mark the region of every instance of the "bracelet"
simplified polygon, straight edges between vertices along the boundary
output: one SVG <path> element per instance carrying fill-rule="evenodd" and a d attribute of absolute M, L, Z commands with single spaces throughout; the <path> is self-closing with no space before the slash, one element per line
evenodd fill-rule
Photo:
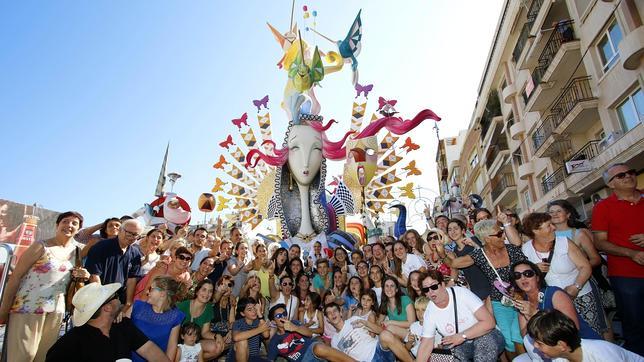
<path fill-rule="evenodd" d="M 577 283 L 574 283 L 573 286 L 579 290 L 577 291 L 581 291 L 582 290 L 582 286 Z"/>

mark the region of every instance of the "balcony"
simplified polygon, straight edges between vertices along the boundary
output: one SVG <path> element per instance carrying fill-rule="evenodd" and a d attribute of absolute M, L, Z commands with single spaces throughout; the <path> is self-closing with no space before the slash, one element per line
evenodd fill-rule
<path fill-rule="evenodd" d="M 543 111 L 553 101 L 556 96 L 556 89 L 560 88 L 563 84 L 556 86 L 571 74 L 580 75 L 584 70 L 577 66 L 581 58 L 580 45 L 579 40 L 575 39 L 575 34 L 573 28 L 573 21 L 560 22 L 552 31 L 538 59 L 538 64 L 532 72 L 531 75 L 534 90 L 529 94 L 526 106 L 526 111 Z"/>
<path fill-rule="evenodd" d="M 534 23 L 541 9 L 543 2 L 543 0 L 533 0 L 528 10 L 527 17 L 527 22 L 532 26 Z"/>
<path fill-rule="evenodd" d="M 506 161 L 510 153 L 507 142 L 504 135 L 502 135 L 502 140 L 499 141 L 499 143 L 491 147 L 488 152 L 488 156 L 486 160 L 486 167 L 488 172 L 488 176 L 491 178 L 501 169 L 501 165 Z"/>
<path fill-rule="evenodd" d="M 525 134 L 525 128 L 523 122 L 517 122 L 510 127 L 509 132 L 510 130 L 510 135 L 513 140 L 517 141 L 521 140 L 521 136 Z"/>
<path fill-rule="evenodd" d="M 516 198 L 516 183 L 514 179 L 514 175 L 511 173 L 504 173 L 497 179 L 493 180 L 493 184 L 495 184 L 492 189 L 491 194 L 493 204 L 500 205 L 506 204 L 512 197 Z"/>
<path fill-rule="evenodd" d="M 641 58 L 644 54 L 644 25 L 641 25 L 626 35 L 618 45 L 619 53 L 623 60 L 623 67 L 628 70 L 637 70 L 641 62 Z"/>
<path fill-rule="evenodd" d="M 599 116 L 597 108 L 598 102 L 597 97 L 594 96 L 590 85 L 590 76 L 574 78 L 564 89 L 552 108 L 552 112 L 557 111 L 557 116 L 554 120 L 554 133 L 560 134 L 569 133 L 577 133 L 591 126 L 593 121 L 599 120 Z"/>
<path fill-rule="evenodd" d="M 534 165 L 532 161 L 527 162 L 519 165 L 518 170 L 519 178 L 524 181 L 528 179 L 529 177 L 530 176 L 534 174 Z"/>
<path fill-rule="evenodd" d="M 526 22 L 524 25 L 513 50 L 513 55 L 512 59 L 519 69 L 524 69 L 522 66 L 525 59 L 524 50 L 529 49 L 531 42 L 530 40 L 535 38 L 530 36 L 530 30 L 532 26 L 532 22 Z"/>
<path fill-rule="evenodd" d="M 552 190 L 557 186 L 563 182 L 566 176 L 564 167 L 560 167 L 560 168 L 556 170 L 553 174 L 549 175 L 541 184 L 543 193 L 545 195 Z"/>
<path fill-rule="evenodd" d="M 509 104 L 511 104 L 513 99 L 517 92 L 517 91 L 515 86 L 513 82 L 512 84 L 507 84 L 502 90 L 502 96 L 504 103 Z"/>
<path fill-rule="evenodd" d="M 533 133 L 531 138 L 532 138 L 533 153 L 535 157 L 542 157 L 544 148 L 544 144 L 553 142 L 550 139 L 553 133 L 555 120 L 558 116 L 554 113 L 551 113 L 545 118 L 541 124 Z"/>

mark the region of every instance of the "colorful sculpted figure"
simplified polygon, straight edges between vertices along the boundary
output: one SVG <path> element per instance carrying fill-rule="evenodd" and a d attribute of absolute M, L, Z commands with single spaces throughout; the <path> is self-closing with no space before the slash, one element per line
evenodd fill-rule
<path fill-rule="evenodd" d="M 323 53 L 316 47 L 312 53 L 293 25 L 289 32 L 282 34 L 268 24 L 284 52 L 278 66 L 287 71 L 288 77 L 282 103 L 288 125 L 281 147 L 276 146 L 270 129 L 271 119 L 266 101 L 252 103 L 257 110 L 258 125 L 261 133 L 261 142 L 257 142 L 252 126 L 237 127 L 243 143 L 228 138 L 223 146 L 228 155 L 225 162 L 218 162 L 217 169 L 234 179 L 223 192 L 234 204 L 234 211 L 228 218 L 256 227 L 262 220 L 275 219 L 279 222 L 276 232 L 287 242 L 300 244 L 304 252 L 311 251 L 316 240 L 326 246 L 326 235 L 336 235 L 335 230 L 344 224 L 342 217 L 357 213 L 364 214 L 367 230 L 374 232 L 370 239 L 376 237 L 377 228 L 370 218 L 383 210 L 383 206 L 393 199 L 391 194 L 392 184 L 399 181 L 397 163 L 408 155 L 397 156 L 394 145 L 399 135 L 406 134 L 427 119 L 440 120 L 430 109 L 424 109 L 409 121 L 397 116 L 394 109 L 373 117 L 370 123 L 361 129 L 362 117 L 365 112 L 367 92 L 361 92 L 364 97 L 354 101 L 350 124 L 342 125 L 346 130 L 339 141 L 328 140 L 326 133 L 336 122 L 332 120 L 325 123 L 321 114 L 321 106 L 315 97 L 314 88 L 325 76 L 341 69 L 345 61 L 351 63 L 355 74 L 362 35 L 360 14 L 358 14 L 345 40 L 337 43 L 339 51 Z M 331 194 L 326 191 L 326 161 L 347 159 L 343 180 L 337 180 L 335 189 Z M 381 140 L 376 137 L 383 128 L 389 133 Z"/>

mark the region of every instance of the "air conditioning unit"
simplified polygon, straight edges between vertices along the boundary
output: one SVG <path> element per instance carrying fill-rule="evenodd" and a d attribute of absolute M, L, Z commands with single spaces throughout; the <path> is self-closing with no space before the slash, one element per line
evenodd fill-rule
<path fill-rule="evenodd" d="M 609 134 L 601 140 L 598 146 L 600 152 L 603 151 L 616 141 L 623 135 L 623 131 L 614 131 Z"/>

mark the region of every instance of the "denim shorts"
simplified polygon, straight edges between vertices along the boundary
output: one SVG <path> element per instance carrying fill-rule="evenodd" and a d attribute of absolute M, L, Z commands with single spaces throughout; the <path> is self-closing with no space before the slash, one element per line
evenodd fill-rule
<path fill-rule="evenodd" d="M 323 345 L 323 342 L 314 342 L 309 345 L 309 346 L 305 352 L 301 360 L 301 361 L 324 362 L 325 360 L 318 358 L 314 353 L 314 346 L 317 344 L 322 343 Z"/>
<path fill-rule="evenodd" d="M 372 362 L 395 362 L 396 360 L 394 353 L 390 350 L 384 350 L 381 346 L 380 342 L 378 341 L 374 355 L 372 359 Z"/>

